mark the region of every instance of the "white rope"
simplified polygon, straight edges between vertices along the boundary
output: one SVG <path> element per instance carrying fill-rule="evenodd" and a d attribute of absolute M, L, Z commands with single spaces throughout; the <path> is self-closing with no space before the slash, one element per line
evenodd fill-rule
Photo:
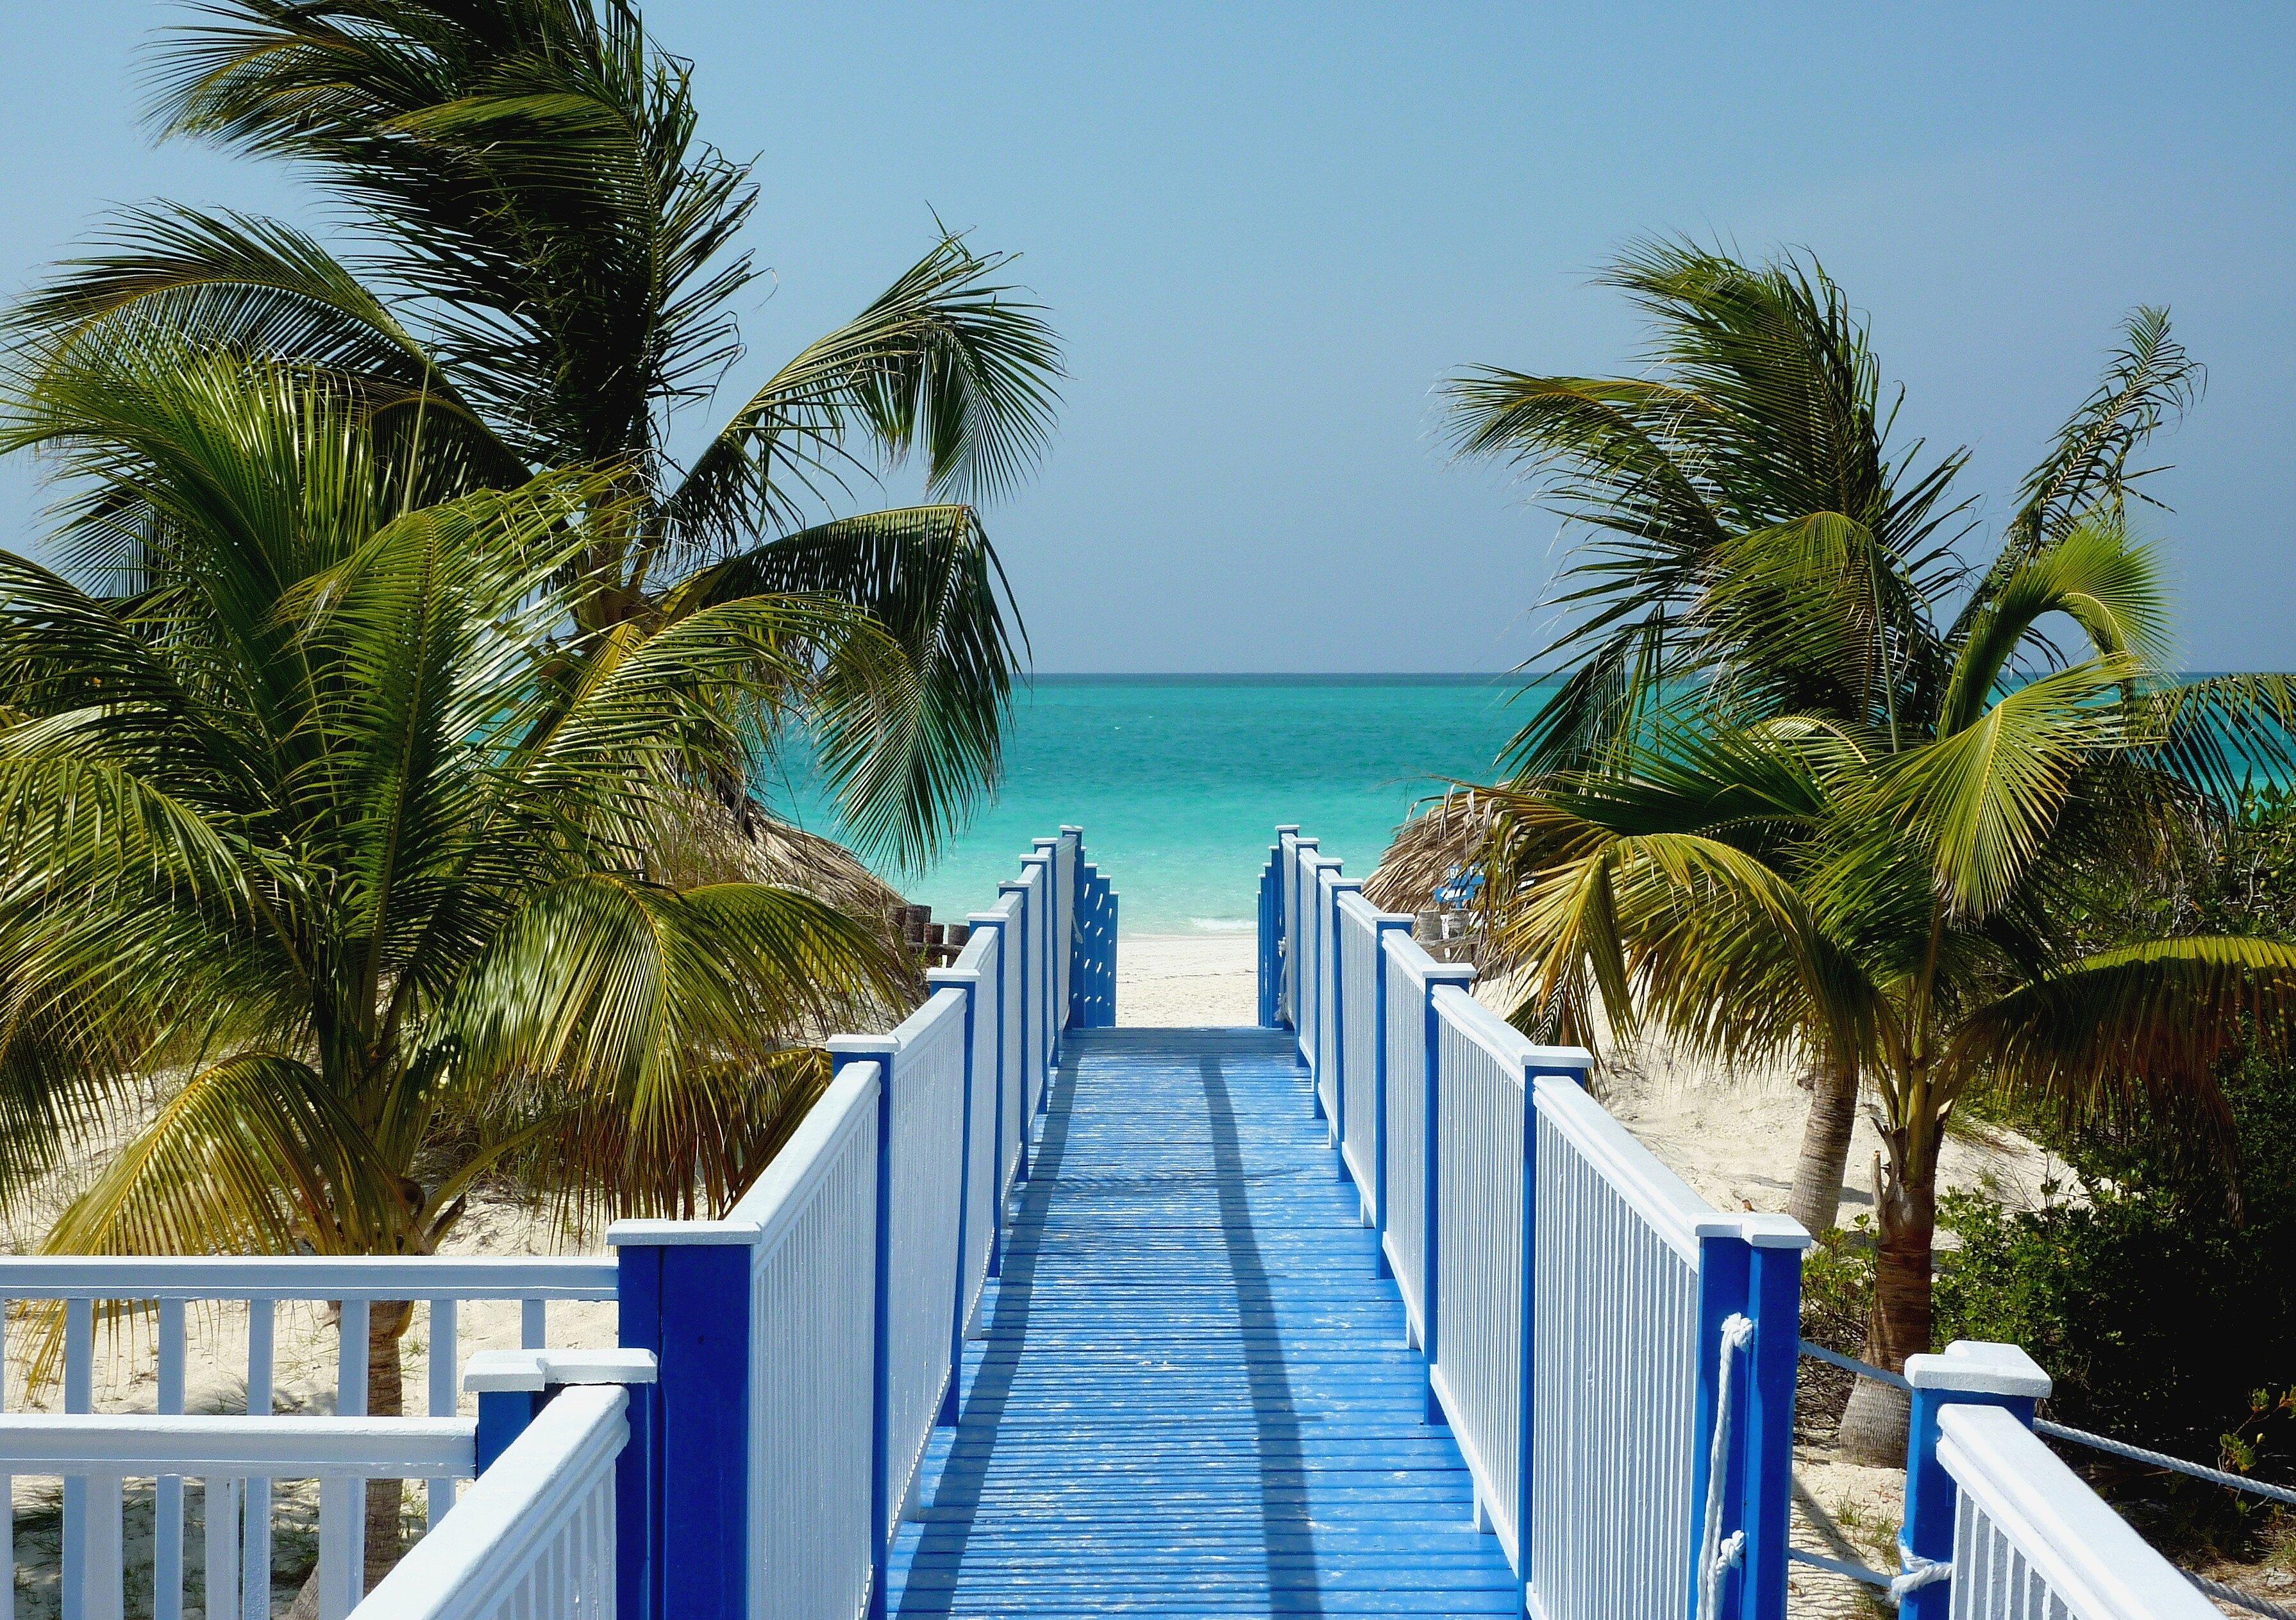
<path fill-rule="evenodd" d="M 2296 1490 L 2192 1462 L 2175 1456 L 2048 1420 L 2036 1419 L 2033 1428 L 2043 1435 L 2240 1491 L 2258 1494 L 2289 1505 L 2296 1505 Z"/>
<path fill-rule="evenodd" d="M 1754 1322 L 1742 1313 L 1733 1313 L 1721 1323 L 1717 1403 L 1710 1454 L 1702 1551 L 1699 1620 L 1715 1620 L 1722 1576 L 1743 1554 L 1745 1537 L 1741 1530 L 1725 1539 L 1720 1533 L 1726 1482 L 1734 1369 L 1736 1353 L 1751 1340 Z"/>
<path fill-rule="evenodd" d="M 1906 1596 L 1929 1585 L 1950 1579 L 1954 1566 L 1948 1561 L 1933 1560 L 1911 1552 L 1901 1545 L 1899 1550 L 1903 1572 L 1889 1583 L 1887 1590 L 1890 1600 L 1894 1604 L 1899 1603 Z"/>

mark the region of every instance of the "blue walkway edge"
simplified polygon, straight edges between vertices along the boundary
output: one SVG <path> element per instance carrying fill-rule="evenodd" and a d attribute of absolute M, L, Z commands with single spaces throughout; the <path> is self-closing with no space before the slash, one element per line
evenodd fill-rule
<path fill-rule="evenodd" d="M 890 1570 L 890 1612 L 912 1616 L 1511 1614 L 1519 1591 L 1496 1539 L 1474 1529 L 1468 1470 L 1447 1430 L 1423 1422 L 1424 1376 L 1392 1284 L 1380 1280 L 1354 1186 L 1339 1180 L 1289 1035 L 1263 1029 L 1070 1031 L 1026 1184 L 1016 1190 L 1001 1280 L 990 1284 L 964 1364 L 958 1426 L 935 1434 L 913 1520 L 902 1526 Z"/>

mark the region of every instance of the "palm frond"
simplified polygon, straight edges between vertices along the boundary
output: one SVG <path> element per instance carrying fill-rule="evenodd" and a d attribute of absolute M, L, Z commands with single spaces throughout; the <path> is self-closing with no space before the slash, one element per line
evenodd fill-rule
<path fill-rule="evenodd" d="M 2141 666 L 2123 655 L 2088 660 L 2002 694 L 1965 727 L 1892 759 L 1875 784 L 1874 815 L 1910 838 L 1931 863 L 1939 891 L 1958 917 L 1984 917 L 2004 905 L 2042 849 L 2087 762 L 2098 753 L 2118 748 L 2127 740 L 2126 716 L 2112 698 L 2141 673 Z"/>
<path fill-rule="evenodd" d="M 1953 1050 L 1953 1062 L 1965 1072 L 1982 1066 L 2005 1084 L 2046 1100 L 2072 1117 L 2127 1117 L 2138 1112 L 2197 1118 L 2229 1141 L 2229 1113 L 2215 1078 L 2218 1064 L 2230 1054 L 2254 1047 L 2276 1059 L 2286 1056 L 2296 1031 L 2296 945 L 2260 938 L 2191 936 L 2152 941 L 2090 955 L 2008 992 L 1972 1012 Z"/>
<path fill-rule="evenodd" d="M 816 703 L 820 758 L 839 794 L 846 829 L 864 846 L 914 866 L 925 862 L 993 788 L 1001 772 L 1003 735 L 1017 658 L 1006 617 L 1011 588 L 973 508 L 936 505 L 843 519 L 767 544 L 695 576 L 664 600 L 671 620 L 700 605 L 748 596 L 804 593 L 853 603 L 876 622 L 898 647 L 903 664 L 889 684 L 882 658 L 831 663 Z"/>
<path fill-rule="evenodd" d="M 969 503 L 993 498 L 1017 485 L 1048 442 L 1062 372 L 1057 340 L 1036 306 L 995 279 L 1011 261 L 1005 255 L 980 255 L 949 234 L 853 321 L 814 342 L 778 371 L 734 416 L 664 503 L 668 531 L 686 555 L 722 554 L 770 524 L 791 522 L 853 458 L 848 441 L 863 436 L 894 462 L 921 451 L 931 493 Z"/>

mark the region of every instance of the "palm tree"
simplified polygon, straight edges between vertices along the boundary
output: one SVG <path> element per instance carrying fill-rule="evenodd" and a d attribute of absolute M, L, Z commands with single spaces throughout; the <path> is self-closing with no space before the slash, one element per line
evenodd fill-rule
<path fill-rule="evenodd" d="M 77 563 L 62 572 L 0 552 L 0 1199 L 52 1165 L 66 1131 L 95 1113 L 152 1110 L 49 1235 L 60 1252 L 429 1254 L 453 1228 L 480 1179 L 522 1157 L 528 1174 L 577 1203 L 675 1212 L 727 1203 L 763 1166 L 815 1093 L 824 1027 L 898 994 L 897 969 L 868 928 L 799 890 L 749 882 L 679 882 L 669 871 L 696 773 L 753 753 L 765 722 L 832 689 L 860 703 L 895 651 L 868 616 L 829 599 L 769 593 L 718 599 L 669 621 L 599 623 L 588 609 L 615 581 L 580 565 L 627 480 L 617 466 L 547 471 L 507 490 L 440 491 L 435 467 L 373 398 L 330 372 L 137 337 L 49 357 L 0 429 L 0 450 L 44 449 L 72 482 Z M 398 1412 L 404 1306 L 373 1313 L 372 1410 Z M 369 1493 L 371 1572 L 397 1555 L 396 1484 Z"/>
<path fill-rule="evenodd" d="M 927 855 L 994 781 L 1014 653 L 1002 576 L 974 507 L 1024 477 L 1050 433 L 1059 356 L 1038 309 L 998 279 L 1010 262 L 947 233 L 850 323 L 806 346 L 682 460 L 673 425 L 683 408 L 706 401 L 742 350 L 734 309 L 758 274 L 739 237 L 758 200 L 751 169 L 699 142 L 690 66 L 652 45 L 631 0 L 214 0 L 160 52 L 157 112 L 163 128 L 296 165 L 341 205 L 358 252 L 347 262 L 283 223 L 166 206 L 133 211 L 19 312 L 20 332 L 51 356 L 106 329 L 155 332 L 340 373 L 371 402 L 382 434 L 420 420 L 422 452 L 442 488 L 515 487 L 545 468 L 618 468 L 584 520 L 592 544 L 574 562 L 601 582 L 576 604 L 587 626 L 668 619 L 761 590 L 828 594 L 866 609 L 890 632 L 906 667 L 902 701 L 863 708 L 870 725 L 822 739 L 850 837 L 913 863 Z M 921 455 L 931 505 L 826 516 L 872 451 L 889 460 Z"/>
<path fill-rule="evenodd" d="M 1653 241 L 1629 250 L 1603 277 L 1643 309 L 1655 328 L 1650 376 L 1604 380 L 1477 369 L 1451 385 L 1452 427 L 1462 450 L 1537 470 L 1563 517 L 1593 534 L 1566 571 L 1554 606 L 1574 618 L 1532 663 L 1572 673 L 1513 742 L 1505 763 L 1517 781 L 1600 766 L 1680 700 L 1739 722 L 1793 714 L 1861 728 L 1893 749 L 1915 735 L 1905 723 L 1942 676 L 1923 615 L 1965 582 L 1954 544 L 1967 535 L 1968 508 L 1950 489 L 1966 458 L 1890 444 L 1899 397 L 1886 397 L 1866 328 L 1823 269 L 1796 259 L 1752 269 L 1687 244 Z M 2010 559 L 2089 511 L 2119 511 L 2137 477 L 2128 457 L 2158 424 L 2188 402 L 2199 375 L 2156 314 L 2135 321 L 2103 383 L 2067 424 L 2052 455 L 2027 483 L 2004 556 Z M 1802 1045 L 1815 1057 L 1812 1107 L 1787 1210 L 1814 1231 L 1834 1223 L 1861 1084 L 1854 1051 L 1834 1037 L 1840 1010 L 1813 1009 Z M 1802 621 L 1813 588 L 1823 596 L 1814 622 Z"/>
<path fill-rule="evenodd" d="M 1477 838 L 1496 958 L 1527 976 L 1521 1023 L 1579 1017 L 1597 998 L 1621 1035 L 1649 1026 L 1718 1057 L 1782 1057 L 1817 1043 L 1872 1089 L 1886 1148 L 1871 1358 L 1891 1370 L 1929 1346 L 1937 1151 L 1956 1105 L 1980 1084 L 2030 1088 L 2074 1113 L 2143 1105 L 2221 1122 L 2212 1065 L 2243 1035 L 2283 1044 L 2296 1017 L 2296 949 L 2248 939 L 2179 938 L 2085 953 L 2071 915 L 2076 884 L 2156 860 L 2177 819 L 2224 815 L 2247 767 L 2290 768 L 2296 691 L 2282 677 L 2172 678 L 2158 559 L 2127 531 L 2128 452 L 2158 418 L 2161 380 L 2182 368 L 2161 316 L 2140 315 L 2114 373 L 2035 479 L 2000 551 L 1951 621 L 1938 622 L 1929 579 L 1969 577 L 1945 553 L 1878 544 L 1874 524 L 1844 511 L 1744 527 L 1761 509 L 1740 495 L 1735 527 L 1669 546 L 1631 513 L 1713 514 L 1721 503 L 1690 476 L 1722 478 L 1733 449 L 1759 450 L 1761 411 L 1784 419 L 1769 443 L 1795 443 L 1814 415 L 1784 387 L 1675 390 L 1665 411 L 1717 441 L 1702 457 L 1629 429 L 1603 384 L 1518 390 L 1590 447 L 1578 465 L 1618 469 L 1575 496 L 1612 531 L 1584 569 L 1598 614 L 1577 636 L 1595 651 L 1518 743 L 1515 779 L 1490 794 Z M 1735 290 L 1721 260 L 1657 249 L 1628 270 L 1643 285 L 1683 288 L 1681 356 L 1727 352 L 1701 313 L 1718 284 L 1730 301 L 1781 303 L 1805 286 L 1839 301 L 1816 271 L 1739 272 L 1767 292 Z M 1852 1450 L 1884 1457 L 1902 1444 L 1902 1410 L 1866 1382 L 1843 1428 Z M 1666 393 L 1663 383 L 1624 385 L 1621 398 Z M 1651 276 L 1671 256 L 1678 280 Z"/>

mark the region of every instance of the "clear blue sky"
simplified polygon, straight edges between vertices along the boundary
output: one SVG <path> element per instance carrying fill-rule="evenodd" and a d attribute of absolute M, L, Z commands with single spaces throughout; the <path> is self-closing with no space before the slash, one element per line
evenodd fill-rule
<path fill-rule="evenodd" d="M 1059 439 L 1037 483 L 990 516 L 1045 671 L 1496 669 L 1529 651 L 1557 528 L 1493 469 L 1451 465 L 1432 434 L 1431 386 L 1470 362 L 1594 372 L 1632 364 L 1636 331 L 1587 275 L 1623 238 L 1652 231 L 1815 250 L 1867 313 L 1915 432 L 1977 447 L 1973 481 L 1997 519 L 2019 475 L 2089 383 L 2121 311 L 2166 301 L 2210 382 L 2156 487 L 2177 510 L 2154 524 L 2177 555 L 2190 667 L 2296 667 L 2291 527 L 2295 515 L 2296 7 L 2166 6 L 918 5 L 651 0 L 656 37 L 696 61 L 705 135 L 732 152 L 765 154 L 755 243 L 779 285 L 744 321 L 753 356 L 728 392 L 876 293 L 928 243 L 931 212 L 1024 258 L 1021 276 L 1054 311 L 1073 369 Z M 183 144 L 155 150 L 138 125 L 138 44 L 176 12 L 143 0 L 85 0 L 78 5 L 12 5 L 0 108 L 0 287 L 18 288 L 115 202 L 161 196 L 321 217 L 284 176 Z M 24 468 L 0 469 L 0 545 L 36 544 L 37 503 Z"/>

